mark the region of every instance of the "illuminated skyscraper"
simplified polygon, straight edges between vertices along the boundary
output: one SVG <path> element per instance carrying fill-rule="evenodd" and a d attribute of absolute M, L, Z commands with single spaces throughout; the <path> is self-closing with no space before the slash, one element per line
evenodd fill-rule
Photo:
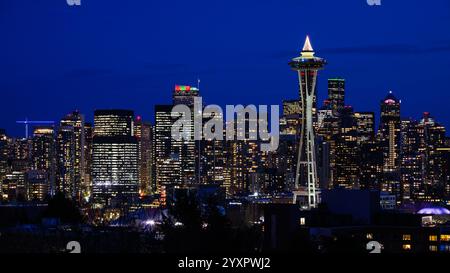
<path fill-rule="evenodd" d="M 7 150 L 8 143 L 6 134 L 5 130 L 1 129 L 0 130 L 0 187 L 1 189 L 1 184 L 4 179 L 6 178 L 6 174 L 8 173 L 7 169 L 8 165 L 7 163 L 8 157 L 8 148 Z"/>
<path fill-rule="evenodd" d="M 41 202 L 44 201 L 47 196 L 49 190 L 48 189 L 47 176 L 45 171 L 35 170 L 31 170 L 27 172 L 25 177 L 27 186 L 28 200 L 33 201 L 37 201 Z"/>
<path fill-rule="evenodd" d="M 345 106 L 342 110 L 340 133 L 335 136 L 336 150 L 336 173 L 333 181 L 335 186 L 338 187 L 350 189 L 359 188 L 360 168 L 360 148 L 358 144 L 358 139 L 357 122 L 354 117 L 353 108 L 350 106 Z"/>
<path fill-rule="evenodd" d="M 82 197 L 84 201 L 88 201 L 91 195 L 92 189 L 92 165 L 93 143 L 93 137 L 94 131 L 93 127 L 91 123 L 86 122 L 84 125 L 85 132 L 84 134 L 85 138 L 84 145 L 84 181 L 82 185 Z"/>
<path fill-rule="evenodd" d="M 283 135 L 291 135 L 296 136 L 299 134 L 301 115 L 301 105 L 299 100 L 283 100 L 283 115 L 280 121 L 280 133 Z"/>
<path fill-rule="evenodd" d="M 334 78 L 332 79 L 328 79 L 328 100 L 330 104 L 331 108 L 335 114 L 340 112 L 344 107 L 345 103 L 345 79 L 339 78 Z"/>
<path fill-rule="evenodd" d="M 134 136 L 134 115 L 133 111 L 127 110 L 96 110 L 94 114 L 94 124 L 95 128 L 94 132 L 94 136 L 97 137 L 106 136 L 104 137 L 123 136 Z"/>
<path fill-rule="evenodd" d="M 150 123 L 143 121 L 141 116 L 137 116 L 135 122 L 135 130 L 136 137 L 138 141 L 139 147 L 139 162 L 140 184 L 140 195 L 149 195 L 152 190 L 152 139 L 152 127 Z"/>
<path fill-rule="evenodd" d="M 316 106 L 316 96 L 317 90 L 316 85 L 318 70 L 322 69 L 326 62 L 324 59 L 314 56 L 314 51 L 310 42 L 309 37 L 307 37 L 302 51 L 300 56 L 293 59 L 289 64 L 293 70 L 297 71 L 299 80 L 299 92 L 302 109 L 300 141 L 299 145 L 295 187 L 306 186 L 306 193 L 308 201 L 307 208 L 312 208 L 317 206 L 317 191 L 318 181 L 316 161 L 315 136 L 313 125 Z"/>
<path fill-rule="evenodd" d="M 423 155 L 419 152 L 420 140 L 418 126 L 418 122 L 411 119 L 401 119 L 400 150 L 400 157 L 401 179 L 401 188 L 402 192 L 401 194 L 403 201 L 407 201 L 411 199 L 421 199 L 417 198 L 423 194 L 423 183 L 424 175 L 423 171 L 424 159 Z"/>
<path fill-rule="evenodd" d="M 57 189 L 76 200 L 81 201 L 81 191 L 85 176 L 85 138 L 84 117 L 77 110 L 65 116 L 61 121 L 57 136 L 57 164 L 58 170 Z"/>
<path fill-rule="evenodd" d="M 173 92 L 173 103 L 174 105 L 181 104 L 189 106 L 193 106 L 194 104 L 194 98 L 200 96 L 199 89 L 195 87 L 184 85 L 176 85 Z"/>
<path fill-rule="evenodd" d="M 177 185 L 181 185 L 181 179 L 180 175 L 181 173 L 179 156 L 174 147 L 180 145 L 174 141 L 171 136 L 171 130 L 173 122 L 173 118 L 171 116 L 173 105 L 155 105 L 155 117 L 154 148 L 154 153 L 156 172 L 156 182 L 157 192 L 163 194 L 165 187 L 172 184 Z"/>
<path fill-rule="evenodd" d="M 125 208 L 133 204 L 137 201 L 139 189 L 139 178 L 138 165 L 139 153 L 138 144 L 134 134 L 134 115 L 133 111 L 123 110 L 96 110 L 94 118 L 94 127 L 92 168 L 93 190 L 93 195 L 94 203 L 100 207 L 118 207 Z"/>
<path fill-rule="evenodd" d="M 322 172 L 319 176 L 320 184 L 326 188 L 328 188 L 332 185 L 336 175 L 336 135 L 340 134 L 341 119 L 340 117 L 341 113 L 335 112 L 331 107 L 329 100 L 326 100 L 323 106 L 318 111 L 318 118 L 316 135 L 321 138 L 322 144 L 323 146 L 325 141 L 327 147 L 323 147 L 324 152 L 328 151 L 328 155 L 322 153 L 321 159 L 327 159 L 329 165 L 328 174 Z M 325 166 L 326 162 L 322 162 L 322 170 Z"/>
<path fill-rule="evenodd" d="M 54 195 L 56 190 L 55 185 L 56 164 L 55 147 L 55 143 L 54 128 L 47 126 L 39 126 L 34 128 L 32 143 L 32 166 L 33 170 L 41 171 L 45 172 L 47 178 L 48 188 L 50 195 Z"/>
<path fill-rule="evenodd" d="M 194 141 L 194 99 L 200 96 L 199 89 L 191 86 L 181 85 L 176 85 L 173 91 L 173 105 L 182 104 L 187 106 L 191 108 L 191 124 L 190 128 L 191 134 L 191 139 L 183 139 L 179 141 L 172 140 L 172 144 L 173 153 L 176 154 L 180 162 L 180 166 L 181 170 L 180 177 L 181 182 L 185 185 L 195 184 L 199 182 L 196 175 L 198 164 L 198 155 L 195 153 L 199 151 L 198 147 L 199 141 Z"/>
<path fill-rule="evenodd" d="M 400 101 L 393 94 L 391 90 L 388 95 L 381 101 L 381 114 L 380 127 L 378 133 L 384 149 L 385 164 L 385 168 L 392 169 L 396 168 L 398 165 L 398 160 L 400 145 L 399 147 L 400 139 Z"/>
<path fill-rule="evenodd" d="M 418 126 L 420 143 L 419 149 L 423 156 L 424 160 L 424 192 L 423 198 L 427 201 L 441 201 L 445 194 L 446 183 L 447 183 L 445 176 L 445 161 L 444 154 L 441 149 L 446 147 L 446 129 L 440 124 L 436 122 L 429 112 L 425 112 L 422 119 L 420 121 Z"/>
<path fill-rule="evenodd" d="M 358 138 L 358 144 L 361 144 L 365 142 L 373 140 L 375 135 L 375 114 L 372 112 L 355 112 L 354 115 L 356 122 Z"/>
<path fill-rule="evenodd" d="M 383 152 L 384 163 L 383 170 L 383 180 L 381 186 L 381 190 L 395 195 L 398 203 L 401 201 L 401 197 L 400 170 L 399 158 L 400 150 L 400 101 L 393 94 L 391 90 L 386 97 L 380 102 L 381 114 L 380 126 L 378 132 L 379 143 Z"/>

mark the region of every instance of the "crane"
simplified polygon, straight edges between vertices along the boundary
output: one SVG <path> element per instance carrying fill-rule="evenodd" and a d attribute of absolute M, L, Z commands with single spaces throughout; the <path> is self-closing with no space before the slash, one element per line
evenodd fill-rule
<path fill-rule="evenodd" d="M 56 122 L 52 121 L 32 121 L 27 119 L 29 118 L 25 118 L 25 120 L 21 121 L 16 121 L 16 123 L 20 124 L 24 124 L 25 126 L 25 135 L 28 140 L 29 134 L 29 125 L 32 124 L 39 124 L 43 125 L 46 124 L 50 124 L 52 125 Z"/>

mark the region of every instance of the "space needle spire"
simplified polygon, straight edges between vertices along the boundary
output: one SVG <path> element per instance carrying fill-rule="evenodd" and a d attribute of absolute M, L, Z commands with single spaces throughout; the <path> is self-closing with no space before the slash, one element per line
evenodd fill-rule
<path fill-rule="evenodd" d="M 326 63 L 324 59 L 314 56 L 315 53 L 311 44 L 309 36 L 307 35 L 303 48 L 299 57 L 293 58 L 289 64 L 293 70 L 297 71 L 299 82 L 299 89 L 300 103 L 302 112 L 301 119 L 301 128 L 299 138 L 299 143 L 295 181 L 295 185 L 294 200 L 297 200 L 297 194 L 306 197 L 307 203 L 302 207 L 309 209 L 316 207 L 318 202 L 318 180 L 316 160 L 315 139 L 315 134 L 313 124 L 314 115 L 316 107 L 316 100 L 317 90 L 316 86 L 318 71 L 322 69 Z"/>

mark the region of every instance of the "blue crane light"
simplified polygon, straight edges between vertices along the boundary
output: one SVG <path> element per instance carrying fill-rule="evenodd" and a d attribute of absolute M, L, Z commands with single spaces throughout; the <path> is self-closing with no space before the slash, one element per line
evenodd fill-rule
<path fill-rule="evenodd" d="M 16 121 L 16 123 L 20 124 L 24 124 L 25 126 L 25 136 L 28 140 L 29 134 L 29 125 L 32 124 L 42 124 L 40 125 L 47 124 L 52 124 L 52 125 L 56 122 L 52 121 L 36 121 L 28 120 L 28 118 L 24 118 L 26 119 L 22 121 Z"/>

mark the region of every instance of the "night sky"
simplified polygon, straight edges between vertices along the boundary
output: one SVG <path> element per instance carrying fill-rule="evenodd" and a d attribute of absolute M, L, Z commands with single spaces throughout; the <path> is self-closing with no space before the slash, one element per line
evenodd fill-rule
<path fill-rule="evenodd" d="M 353 106 L 356 111 L 375 111 L 378 117 L 380 101 L 391 89 L 402 102 L 402 116 L 419 118 L 424 111 L 430 111 L 435 118 L 450 129 L 450 0 L 382 0 L 382 7 L 367 6 L 366 0 L 226 0 L 172 0 L 168 1 L 136 0 L 82 0 L 81 7 L 69 7 L 64 0 L 0 0 L 0 124 L 10 135 L 23 135 L 23 127 L 14 122 L 26 117 L 36 120 L 57 120 L 70 111 L 78 109 L 91 121 L 94 109 L 109 108 L 133 109 L 145 119 L 153 121 L 153 105 L 170 103 L 174 84 L 196 84 L 197 78 L 201 78 L 201 91 L 205 104 L 280 104 L 284 100 L 298 97 L 296 74 L 286 65 L 290 59 L 298 55 L 306 35 L 310 35 L 316 55 L 328 59 L 328 66 L 320 74 L 318 91 L 320 102 L 326 97 L 326 78 L 340 76 L 347 80 L 346 103 Z"/>

